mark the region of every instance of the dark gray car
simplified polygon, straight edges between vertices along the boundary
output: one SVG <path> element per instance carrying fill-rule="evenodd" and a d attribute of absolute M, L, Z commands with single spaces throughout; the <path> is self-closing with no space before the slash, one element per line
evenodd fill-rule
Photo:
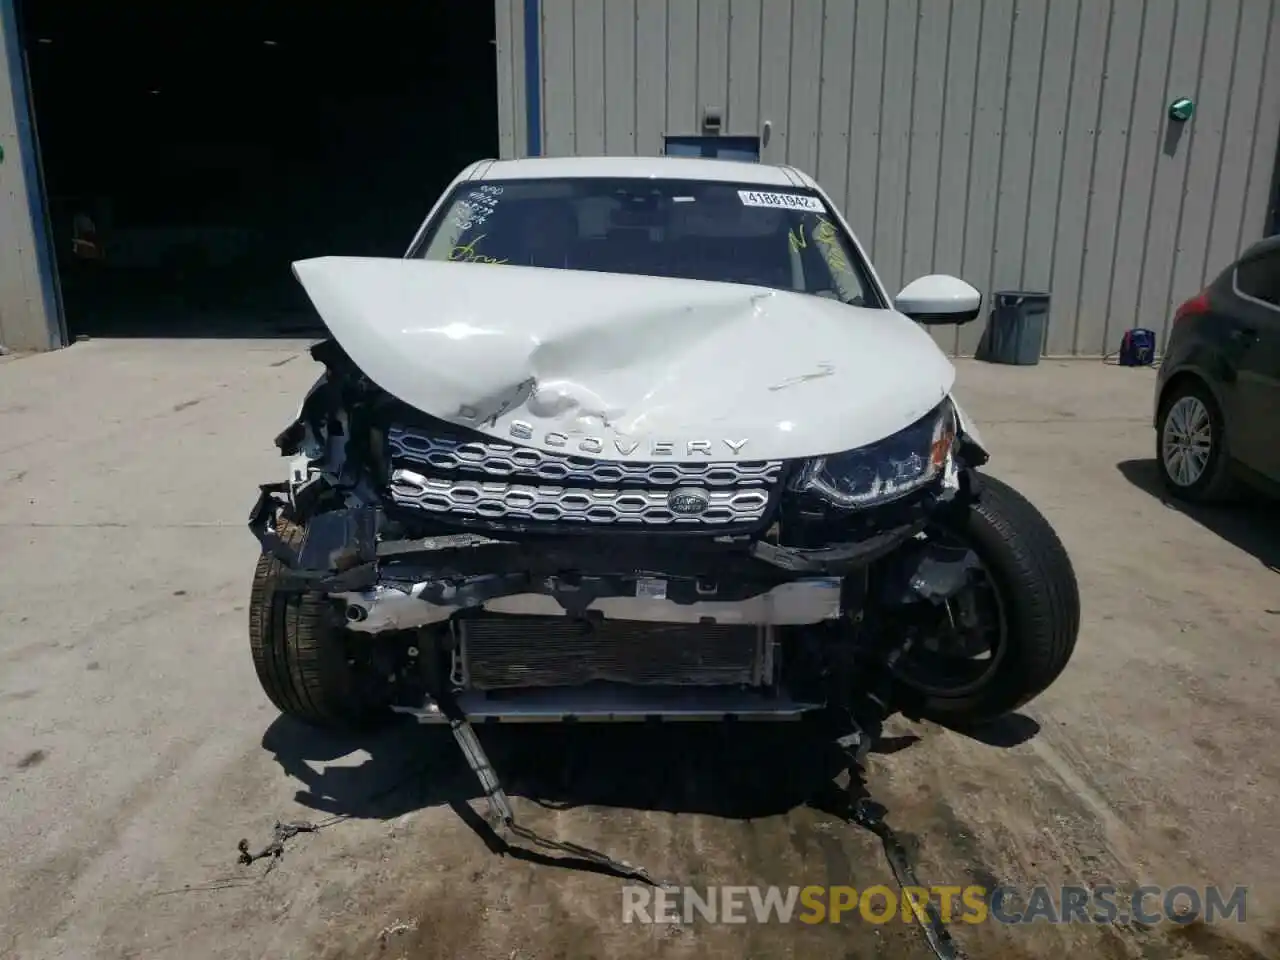
<path fill-rule="evenodd" d="M 1178 498 L 1196 503 L 1225 499 L 1241 482 L 1274 495 L 1280 492 L 1280 235 L 1255 244 L 1198 294 L 1177 308 L 1157 383 L 1155 411 L 1158 467 L 1165 485 Z"/>

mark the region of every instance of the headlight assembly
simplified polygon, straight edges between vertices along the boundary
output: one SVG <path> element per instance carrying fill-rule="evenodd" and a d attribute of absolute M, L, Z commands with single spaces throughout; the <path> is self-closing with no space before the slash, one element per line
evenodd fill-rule
<path fill-rule="evenodd" d="M 807 461 L 792 481 L 790 489 L 818 496 L 834 506 L 852 510 L 896 500 L 924 486 L 939 476 L 945 468 L 956 438 L 957 418 L 949 398 L 924 417 L 890 437 L 858 449 Z"/>

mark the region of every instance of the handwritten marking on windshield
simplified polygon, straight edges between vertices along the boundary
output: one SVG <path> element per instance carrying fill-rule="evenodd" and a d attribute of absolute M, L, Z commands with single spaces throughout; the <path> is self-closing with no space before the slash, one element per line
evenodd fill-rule
<path fill-rule="evenodd" d="M 502 264 L 507 263 L 508 259 L 499 259 L 476 252 L 475 247 L 487 235 L 481 235 L 471 240 L 468 244 L 456 246 L 451 249 L 447 258 L 450 261 L 495 264 Z"/>
<path fill-rule="evenodd" d="M 452 219 L 455 226 L 464 232 L 477 225 L 483 224 L 496 208 L 499 198 L 503 191 L 502 187 L 490 185 L 483 185 L 469 193 L 467 198 L 459 201 Z"/>
<path fill-rule="evenodd" d="M 834 271 L 843 272 L 849 272 L 850 268 L 846 258 L 839 245 L 836 228 L 828 220 L 820 217 L 818 223 L 812 230 L 815 243 L 821 247 L 828 266 Z"/>
<path fill-rule="evenodd" d="M 835 370 L 834 365 L 827 363 L 819 363 L 816 371 L 789 378 L 777 384 L 767 387 L 771 391 L 778 391 L 810 381 L 834 375 Z"/>

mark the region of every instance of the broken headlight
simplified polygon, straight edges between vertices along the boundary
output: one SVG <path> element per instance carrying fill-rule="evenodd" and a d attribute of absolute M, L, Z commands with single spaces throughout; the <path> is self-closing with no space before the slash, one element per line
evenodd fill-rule
<path fill-rule="evenodd" d="M 941 475 L 950 456 L 957 432 L 957 416 L 949 398 L 916 422 L 887 438 L 858 449 L 807 461 L 791 482 L 791 490 L 816 496 L 836 507 L 852 510 L 896 500 L 926 485 Z"/>

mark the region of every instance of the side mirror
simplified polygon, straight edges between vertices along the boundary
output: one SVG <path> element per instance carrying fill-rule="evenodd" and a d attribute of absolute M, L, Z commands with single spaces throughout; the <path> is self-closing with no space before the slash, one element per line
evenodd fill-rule
<path fill-rule="evenodd" d="M 920 324 L 930 325 L 965 324 L 979 317 L 982 298 L 980 292 L 962 280 L 948 275 L 929 275 L 915 280 L 902 289 L 895 299 L 895 309 Z"/>

